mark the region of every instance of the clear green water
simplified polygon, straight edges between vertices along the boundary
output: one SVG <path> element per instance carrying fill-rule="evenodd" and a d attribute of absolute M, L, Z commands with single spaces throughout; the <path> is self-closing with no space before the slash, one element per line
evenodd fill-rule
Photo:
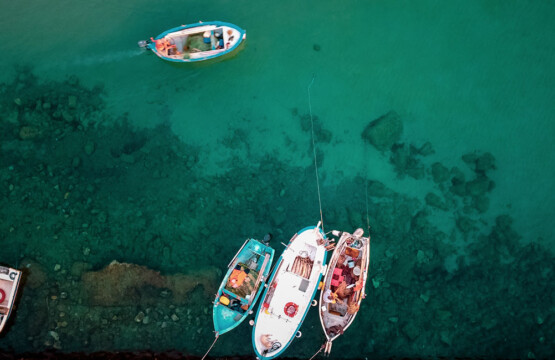
<path fill-rule="evenodd" d="M 332 357 L 462 355 L 500 357 L 553 356 L 553 277 L 555 153 L 553 144 L 555 28 L 551 24 L 555 6 L 546 2 L 434 1 L 227 2 L 167 1 L 154 5 L 149 1 L 77 2 L 62 0 L 54 3 L 26 1 L 0 3 L 0 31 L 3 35 L 0 80 L 4 85 L 0 113 L 2 127 L 0 264 L 23 267 L 33 263 L 26 285 L 8 331 L 0 337 L 0 349 L 22 352 L 58 347 L 63 350 L 176 349 L 201 356 L 212 342 L 211 297 L 220 272 L 245 238 L 272 232 L 277 251 L 299 229 L 317 223 L 319 216 L 310 137 L 301 118 L 309 112 L 307 87 L 315 75 L 310 98 L 320 134 L 332 134 L 317 141 L 325 229 L 366 227 L 366 181 L 381 181 L 390 191 L 369 187 L 368 203 L 373 246 L 368 297 L 348 334 L 335 343 Z M 138 50 L 136 42 L 183 23 L 199 20 L 226 20 L 247 29 L 247 45 L 229 60 L 179 67 Z M 113 260 L 144 266 L 169 276 L 181 273 L 202 279 L 200 286 L 180 297 L 139 292 L 137 303 L 101 306 L 92 302 L 76 262 L 86 263 L 88 271 L 100 270 Z M 430 141 L 435 153 L 416 157 L 425 177 L 400 176 L 391 161 L 392 151 L 380 152 L 360 137 L 368 123 L 391 110 L 397 111 L 405 127 L 400 141 L 418 147 Z M 481 213 L 473 204 L 473 196 L 455 194 L 450 182 L 434 183 L 430 166 L 436 162 L 462 170 L 468 183 L 478 175 L 460 157 L 472 152 L 493 154 L 496 166 L 485 174 L 496 186 L 486 192 L 489 208 Z M 323 340 L 316 313 L 310 313 L 303 328 L 303 336 L 288 349 L 287 356 L 311 357 Z M 49 117 L 34 105 L 36 101 L 67 104 L 67 96 L 76 93 L 80 110 L 88 104 L 78 121 L 67 123 Z M 215 346 L 214 355 L 250 354 L 250 327 L 245 324 Z M 32 140 L 21 140 L 20 127 L 31 125 L 41 133 Z M 446 205 L 443 210 L 425 203 L 428 192 L 439 195 Z M 27 81 L 15 64 L 27 64 L 37 79 Z M 140 311 L 150 316 L 147 325 L 134 320 Z M 72 74 L 79 79 L 79 85 L 61 86 Z M 87 155 L 83 145 L 93 143 L 96 151 Z M 124 116 L 129 125 L 117 125 Z M 245 339 L 239 348 L 234 339 Z"/>

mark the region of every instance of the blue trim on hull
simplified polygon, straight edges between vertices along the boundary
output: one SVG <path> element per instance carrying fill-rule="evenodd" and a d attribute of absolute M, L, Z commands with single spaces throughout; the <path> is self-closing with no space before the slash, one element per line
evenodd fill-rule
<path fill-rule="evenodd" d="M 232 313 L 236 316 L 239 313 L 226 307 L 223 305 L 219 305 L 218 300 L 223 293 L 229 277 L 233 269 L 228 269 L 228 270 L 218 290 L 213 308 L 213 321 L 216 334 L 221 335 L 235 329 L 249 314 L 249 313 L 254 307 L 263 290 L 263 286 L 260 286 L 249 307 L 242 315 L 243 315 L 237 322 L 234 318 L 226 324 L 226 321 L 219 321 L 223 319 L 218 315 L 222 315 L 225 312 Z M 249 239 L 247 244 L 237 256 L 237 263 L 243 260 L 244 254 L 253 249 L 257 250 L 261 254 L 270 254 L 270 258 L 267 265 L 267 271 L 265 271 L 265 276 L 269 273 L 275 252 L 273 248 L 264 244 L 257 240 L 253 239 Z M 221 312 L 218 306 L 225 307 L 226 310 L 222 309 Z M 230 296 L 227 291 L 225 291 L 226 295 Z M 248 255 L 250 258 L 251 254 Z"/>

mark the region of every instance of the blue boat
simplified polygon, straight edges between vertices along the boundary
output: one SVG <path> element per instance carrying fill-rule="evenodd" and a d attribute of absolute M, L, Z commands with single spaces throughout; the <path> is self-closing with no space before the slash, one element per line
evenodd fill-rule
<path fill-rule="evenodd" d="M 253 347 L 258 359 L 272 359 L 281 355 L 292 342 L 294 338 L 301 336 L 300 328 L 311 306 L 318 305 L 314 299 L 321 279 L 326 270 L 326 246 L 329 245 L 325 234 L 320 227 L 320 223 L 316 226 L 306 227 L 294 235 L 280 257 L 269 280 L 256 316 L 252 337 Z"/>
<path fill-rule="evenodd" d="M 219 21 L 213 21 L 209 22 L 202 22 L 180 26 L 166 31 L 154 38 L 147 40 L 138 41 L 139 46 L 152 51 L 162 59 L 174 62 L 197 62 L 215 58 L 229 53 L 237 49 L 240 44 L 246 39 L 246 31 L 233 24 Z"/>
<path fill-rule="evenodd" d="M 274 253 L 274 249 L 268 246 L 267 242 L 270 240 L 268 234 L 266 243 L 253 239 L 247 239 L 228 266 L 228 270 L 218 290 L 213 308 L 213 319 L 216 337 L 229 331 L 237 327 L 249 314 L 254 306 L 264 287 L 262 285 L 268 277 L 273 259 Z"/>

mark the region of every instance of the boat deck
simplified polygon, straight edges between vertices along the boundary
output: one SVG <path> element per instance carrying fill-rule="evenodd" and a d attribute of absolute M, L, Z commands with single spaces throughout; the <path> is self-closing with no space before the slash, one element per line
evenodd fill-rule
<path fill-rule="evenodd" d="M 255 328 L 253 332 L 253 343 L 258 354 L 265 358 L 272 358 L 277 356 L 288 347 L 304 319 L 316 291 L 325 261 L 326 253 L 321 234 L 311 229 L 300 233 L 290 243 L 282 255 L 282 261 L 274 275 L 257 314 Z M 271 338 L 272 350 L 267 353 L 264 353 L 270 349 L 261 342 L 263 337 Z"/>
<path fill-rule="evenodd" d="M 240 32 L 233 28 L 225 26 L 205 25 L 186 29 L 167 34 L 163 39 L 168 41 L 170 47 L 156 48 L 159 55 L 169 58 L 176 59 L 195 59 L 212 56 L 227 51 L 242 39 Z M 205 42 L 204 33 L 210 33 L 209 42 Z"/>

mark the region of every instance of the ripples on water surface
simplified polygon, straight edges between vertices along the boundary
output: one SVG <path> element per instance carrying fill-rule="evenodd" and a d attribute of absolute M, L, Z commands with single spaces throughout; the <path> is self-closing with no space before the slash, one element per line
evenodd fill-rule
<path fill-rule="evenodd" d="M 523 2 L 380 3 L 352 2 L 162 2 L 132 1 L 109 4 L 100 1 L 43 3 L 20 1 L 0 4 L 0 30 L 4 36 L 0 92 L 1 182 L 0 263 L 26 269 L 17 309 L 0 341 L 1 350 L 20 352 L 52 349 L 84 352 L 127 349 L 177 350 L 201 356 L 212 342 L 211 300 L 225 265 L 246 238 L 272 232 L 276 250 L 298 230 L 318 222 L 319 213 L 310 138 L 307 87 L 315 73 L 311 94 L 325 226 L 350 231 L 366 225 L 366 192 L 373 244 L 367 299 L 347 335 L 334 343 L 333 357 L 437 356 L 553 357 L 553 267 L 554 151 L 552 143 L 554 59 L 553 5 Z M 248 30 L 246 47 L 226 61 L 177 67 L 138 50 L 135 43 L 178 25 L 202 20 L 230 21 Z M 404 129 L 382 152 L 360 136 L 370 122 L 393 110 Z M 324 340 L 316 312 L 310 312 L 303 327 L 303 337 L 293 343 L 286 356 L 310 357 Z M 213 355 L 250 355 L 250 327 L 244 324 L 214 346 Z M 233 339 L 244 339 L 245 346 L 237 348 Z"/>

